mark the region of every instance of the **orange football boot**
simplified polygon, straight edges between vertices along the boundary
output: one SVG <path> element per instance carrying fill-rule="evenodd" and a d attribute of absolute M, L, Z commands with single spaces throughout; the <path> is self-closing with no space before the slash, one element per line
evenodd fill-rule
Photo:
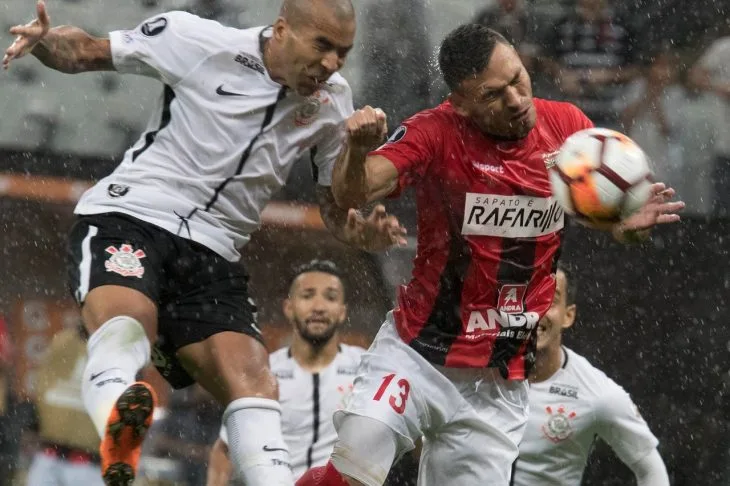
<path fill-rule="evenodd" d="M 156 402 L 156 396 L 153 389 L 149 384 L 142 382 L 136 382 L 128 387 L 117 400 L 111 412 L 100 447 L 101 463 L 103 479 L 106 486 L 131 486 L 135 478 L 144 438 L 153 420 L 153 413 Z"/>

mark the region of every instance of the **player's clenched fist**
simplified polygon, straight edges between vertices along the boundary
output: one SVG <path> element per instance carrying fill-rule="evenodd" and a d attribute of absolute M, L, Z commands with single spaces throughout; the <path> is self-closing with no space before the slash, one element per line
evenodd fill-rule
<path fill-rule="evenodd" d="M 384 140 L 387 133 L 387 123 L 385 113 L 380 109 L 369 106 L 365 106 L 352 114 L 348 119 L 346 123 L 346 127 L 351 148 L 369 151 L 380 145 Z"/>

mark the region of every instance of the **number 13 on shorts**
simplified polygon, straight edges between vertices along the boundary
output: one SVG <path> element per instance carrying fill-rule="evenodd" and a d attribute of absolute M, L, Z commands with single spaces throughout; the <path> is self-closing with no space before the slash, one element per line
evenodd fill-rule
<path fill-rule="evenodd" d="M 410 384 L 405 378 L 399 378 L 393 387 L 390 386 L 396 378 L 396 374 L 392 373 L 383 377 L 381 385 L 373 396 L 373 401 L 381 401 L 389 388 L 391 393 L 387 397 L 388 403 L 395 412 L 402 415 L 405 411 L 410 391 Z"/>

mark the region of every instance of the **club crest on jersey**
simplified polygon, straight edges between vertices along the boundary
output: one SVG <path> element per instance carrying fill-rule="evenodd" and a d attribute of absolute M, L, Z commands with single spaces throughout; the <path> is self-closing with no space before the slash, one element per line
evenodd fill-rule
<path fill-rule="evenodd" d="M 105 263 L 105 267 L 108 272 L 114 272 L 126 277 L 133 277 L 142 278 L 145 270 L 140 260 L 146 257 L 145 253 L 142 249 L 134 250 L 132 246 L 128 244 L 123 244 L 118 248 L 110 246 L 104 250 L 110 255 L 108 260 Z"/>
<path fill-rule="evenodd" d="M 542 157 L 544 162 L 547 169 L 550 169 L 555 166 L 559 152 L 560 151 L 552 151 L 554 152 L 544 153 L 543 152 Z"/>
<path fill-rule="evenodd" d="M 527 289 L 527 285 L 523 285 L 505 284 L 500 289 L 498 300 L 498 310 L 509 314 L 514 313 L 524 313 L 524 300 Z"/>
<path fill-rule="evenodd" d="M 329 99 L 319 90 L 305 99 L 304 103 L 300 106 L 299 106 L 295 112 L 295 117 L 294 122 L 297 127 L 301 127 L 309 125 L 316 119 L 321 109 L 321 105 L 329 103 Z"/>
<path fill-rule="evenodd" d="M 555 410 L 550 406 L 546 406 L 545 409 L 548 415 L 548 421 L 542 426 L 542 430 L 546 438 L 555 443 L 568 439 L 573 433 L 572 422 L 577 415 L 574 411 L 569 411 L 562 405 Z"/>

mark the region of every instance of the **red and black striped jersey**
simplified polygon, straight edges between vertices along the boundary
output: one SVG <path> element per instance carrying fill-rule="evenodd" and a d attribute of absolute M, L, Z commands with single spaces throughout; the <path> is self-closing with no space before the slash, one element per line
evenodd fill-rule
<path fill-rule="evenodd" d="M 485 135 L 468 119 L 458 114 L 448 102 L 414 115 L 395 131 L 387 143 L 371 154 L 384 156 L 395 165 L 399 173 L 398 193 L 407 186 L 415 186 L 418 213 L 417 250 L 411 282 L 398 290 L 398 302 L 394 313 L 397 329 L 402 339 L 432 363 L 452 367 L 496 367 L 508 379 L 524 379 L 534 359 L 535 329 L 540 318 L 550 307 L 555 287 L 554 273 L 558 258 L 565 216 L 561 207 L 551 196 L 547 167 L 566 138 L 575 132 L 594 125 L 574 104 L 534 99 L 538 121 L 527 137 L 518 141 L 501 141 Z"/>

